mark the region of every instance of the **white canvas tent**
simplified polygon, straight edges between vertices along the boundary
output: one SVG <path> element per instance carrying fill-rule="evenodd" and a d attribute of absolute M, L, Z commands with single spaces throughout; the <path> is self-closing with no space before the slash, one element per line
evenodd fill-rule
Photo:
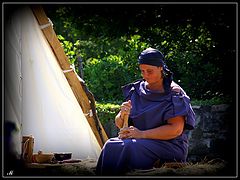
<path fill-rule="evenodd" d="M 4 46 L 4 123 L 9 123 L 14 124 L 16 130 L 11 132 L 10 151 L 18 156 L 22 154 L 22 137 L 30 135 L 34 136 L 34 147 L 33 152 L 36 153 L 40 150 L 44 152 L 72 152 L 72 158 L 82 159 L 87 158 L 98 158 L 101 148 L 107 137 L 100 123 L 96 121 L 96 116 L 93 103 L 89 97 L 89 93 L 81 80 L 77 75 L 73 69 L 71 69 L 60 43 L 56 39 L 56 35 L 46 16 L 41 8 L 32 8 L 28 6 L 24 6 L 9 14 L 11 14 L 5 23 Z M 100 126 L 101 133 L 98 131 Z M 77 91 L 80 87 L 81 91 Z"/>

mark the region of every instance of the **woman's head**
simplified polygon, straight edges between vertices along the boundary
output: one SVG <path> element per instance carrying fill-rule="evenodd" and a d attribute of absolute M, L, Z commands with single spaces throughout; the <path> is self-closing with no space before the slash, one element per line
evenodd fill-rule
<path fill-rule="evenodd" d="M 139 65 L 143 78 L 149 83 L 158 81 L 161 79 L 163 79 L 164 87 L 165 90 L 168 90 L 170 86 L 172 79 L 172 73 L 167 67 L 164 61 L 165 61 L 164 55 L 158 50 L 153 48 L 148 48 L 143 51 L 140 54 L 138 58 Z"/>
<path fill-rule="evenodd" d="M 140 64 L 145 64 L 160 67 L 158 66 L 163 66 L 164 64 L 164 57 L 162 53 L 156 49 L 150 48 L 148 48 L 141 52 L 141 53 L 138 58 L 139 65 Z"/>

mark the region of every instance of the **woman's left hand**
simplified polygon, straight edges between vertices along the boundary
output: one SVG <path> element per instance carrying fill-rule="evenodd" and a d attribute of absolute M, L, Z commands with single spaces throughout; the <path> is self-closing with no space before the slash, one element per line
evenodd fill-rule
<path fill-rule="evenodd" d="M 129 127 L 120 129 L 119 136 L 120 139 L 133 138 L 137 138 L 135 139 L 139 138 L 143 138 L 143 131 L 142 131 L 137 128 L 133 126 L 131 126 Z"/>

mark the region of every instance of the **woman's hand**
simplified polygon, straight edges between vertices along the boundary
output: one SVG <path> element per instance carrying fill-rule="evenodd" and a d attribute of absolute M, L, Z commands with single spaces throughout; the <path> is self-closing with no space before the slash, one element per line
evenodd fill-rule
<path fill-rule="evenodd" d="M 119 129 L 123 128 L 124 124 L 124 116 L 129 115 L 132 107 L 131 104 L 131 100 L 129 100 L 127 101 L 122 103 L 119 113 L 116 115 L 115 120 L 115 124 Z"/>
<path fill-rule="evenodd" d="M 118 134 L 120 135 L 118 136 L 120 139 L 133 138 L 137 138 L 135 139 L 140 138 L 144 138 L 144 132 L 133 126 L 131 126 L 129 127 L 120 129 L 120 132 Z"/>
<path fill-rule="evenodd" d="M 131 104 L 131 100 L 126 101 L 128 102 L 123 102 L 121 106 L 120 115 L 121 119 L 122 117 L 122 120 L 125 115 L 129 115 L 130 113 L 131 108 L 132 108 Z"/>

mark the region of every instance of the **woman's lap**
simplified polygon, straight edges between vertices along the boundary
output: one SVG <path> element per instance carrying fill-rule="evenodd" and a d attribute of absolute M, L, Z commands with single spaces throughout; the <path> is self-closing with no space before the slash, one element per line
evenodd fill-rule
<path fill-rule="evenodd" d="M 117 174 L 117 172 L 122 172 L 130 169 L 148 169 L 152 168 L 154 163 L 156 160 L 165 161 L 182 161 L 182 153 L 175 149 L 171 143 L 166 141 L 155 140 L 147 139 L 126 139 L 122 140 L 118 138 L 110 138 L 105 144 L 102 152 L 99 158 L 99 160 L 97 168 L 98 172 L 100 167 L 102 172 L 108 171 L 110 173 Z"/>

